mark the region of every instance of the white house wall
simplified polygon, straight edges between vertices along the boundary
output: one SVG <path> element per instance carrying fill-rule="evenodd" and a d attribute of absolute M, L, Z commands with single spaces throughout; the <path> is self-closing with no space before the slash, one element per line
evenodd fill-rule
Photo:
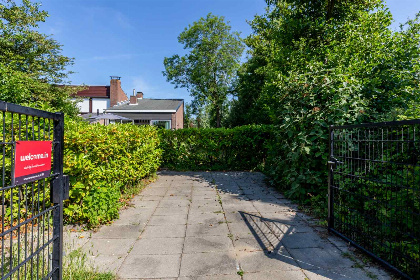
<path fill-rule="evenodd" d="M 99 108 L 99 113 L 103 113 L 105 109 L 106 109 L 110 107 L 110 99 L 106 98 L 93 98 L 92 101 L 92 113 L 96 113 Z"/>
<path fill-rule="evenodd" d="M 88 113 L 89 111 L 89 98 L 83 98 L 82 101 L 77 103 L 77 107 L 78 107 L 81 113 Z M 73 101 L 77 99 L 72 99 Z"/>

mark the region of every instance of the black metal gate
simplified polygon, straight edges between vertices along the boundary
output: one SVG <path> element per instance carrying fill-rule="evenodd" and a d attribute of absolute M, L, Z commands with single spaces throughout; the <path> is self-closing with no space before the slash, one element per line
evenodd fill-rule
<path fill-rule="evenodd" d="M 337 126 L 330 126 L 329 194 L 329 230 L 365 252 L 408 279 L 420 279 L 420 134 L 420 120 L 355 125 Z"/>
<path fill-rule="evenodd" d="M 2 222 L 0 235 L 1 257 L 1 279 L 62 279 L 63 218 L 63 199 L 68 188 L 67 179 L 63 174 L 63 151 L 64 117 L 63 113 L 52 113 L 21 106 L 0 101 L 0 123 L 2 155 L 0 161 L 2 165 L 1 194 L 0 209 Z M 15 177 L 16 161 L 16 147 L 18 142 L 36 146 L 39 141 L 47 142 L 51 141 L 49 163 L 53 165 L 50 169 L 47 164 L 48 171 L 39 180 L 32 176 L 24 183 L 18 182 Z M 39 168 L 40 165 L 27 165 L 25 169 Z"/>

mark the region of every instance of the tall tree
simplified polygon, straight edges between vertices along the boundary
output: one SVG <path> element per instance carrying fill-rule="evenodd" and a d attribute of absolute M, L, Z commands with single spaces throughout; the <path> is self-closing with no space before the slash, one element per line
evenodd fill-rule
<path fill-rule="evenodd" d="M 23 0 L 19 6 L 12 0 L 0 0 L 0 99 L 5 101 L 32 106 L 48 110 L 59 110 L 72 115 L 77 112 L 76 106 L 69 98 L 69 94 L 75 92 L 75 88 L 56 86 L 64 82 L 69 73 L 65 68 L 74 63 L 72 59 L 61 54 L 61 45 L 55 40 L 48 36 L 37 31 L 39 22 L 44 22 L 48 16 L 47 12 L 40 9 L 40 4 L 32 3 L 28 0 Z"/>
<path fill-rule="evenodd" d="M 392 16 L 381 0 L 334 1 L 330 0 L 267 0 L 268 7 L 266 13 L 255 17 L 251 24 L 254 33 L 246 39 L 249 50 L 249 60 L 241 67 L 236 91 L 238 96 L 231 112 L 231 126 L 253 123 L 269 123 L 278 125 L 279 141 L 276 142 L 276 156 L 272 166 L 271 174 L 278 185 L 288 187 L 287 194 L 295 198 L 305 199 L 325 191 L 326 162 L 328 154 L 328 125 L 337 124 L 347 124 L 397 119 L 411 105 L 415 109 L 420 103 L 420 17 L 418 16 L 398 31 L 391 30 Z M 414 109 L 409 114 L 419 114 Z"/>
<path fill-rule="evenodd" d="M 238 32 L 232 32 L 229 23 L 224 21 L 224 17 L 215 16 L 210 13 L 206 18 L 202 18 L 186 28 L 178 37 L 178 42 L 184 45 L 184 49 L 189 51 L 186 55 L 182 56 L 176 55 L 164 59 L 165 70 L 163 73 L 171 83 L 178 87 L 186 87 L 194 99 L 194 103 L 198 106 L 210 106 L 214 121 L 212 126 L 221 127 L 222 110 L 226 103 L 232 83 L 236 77 L 236 73 L 240 63 L 240 59 L 244 49 L 243 43 Z"/>

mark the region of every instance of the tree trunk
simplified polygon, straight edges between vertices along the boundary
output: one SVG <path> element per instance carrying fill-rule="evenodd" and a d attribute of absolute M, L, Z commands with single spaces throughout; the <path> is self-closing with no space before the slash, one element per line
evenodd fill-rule
<path fill-rule="evenodd" d="M 220 106 L 217 105 L 216 108 L 216 127 L 219 128 L 221 127 L 221 114 L 220 110 L 221 112 Z"/>
<path fill-rule="evenodd" d="M 334 9 L 334 6 L 336 1 L 334 0 L 328 0 L 327 7 L 326 19 L 328 20 L 331 19 Z"/>

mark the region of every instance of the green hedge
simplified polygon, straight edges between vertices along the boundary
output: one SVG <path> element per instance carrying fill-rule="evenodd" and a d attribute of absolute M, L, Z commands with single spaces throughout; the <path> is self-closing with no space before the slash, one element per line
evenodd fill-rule
<path fill-rule="evenodd" d="M 71 184 L 70 193 L 70 198 L 67 202 L 64 211 L 66 221 L 70 223 L 86 223 L 89 227 L 108 222 L 118 217 L 119 203 L 121 196 L 132 188 L 138 186 L 145 177 L 155 173 L 160 164 L 161 154 L 159 147 L 159 139 L 156 128 L 151 126 L 117 125 L 92 125 L 82 122 L 70 120 L 66 122 L 65 133 L 64 173 L 69 175 Z"/>
<path fill-rule="evenodd" d="M 219 128 L 202 129 L 192 128 L 177 130 L 160 130 L 159 133 L 161 140 L 161 147 L 163 151 L 162 160 L 162 166 L 167 168 L 181 170 L 262 170 L 267 156 L 267 152 L 273 133 L 273 126 L 268 126 L 257 125 L 253 126 L 244 126 L 231 129 Z"/>

